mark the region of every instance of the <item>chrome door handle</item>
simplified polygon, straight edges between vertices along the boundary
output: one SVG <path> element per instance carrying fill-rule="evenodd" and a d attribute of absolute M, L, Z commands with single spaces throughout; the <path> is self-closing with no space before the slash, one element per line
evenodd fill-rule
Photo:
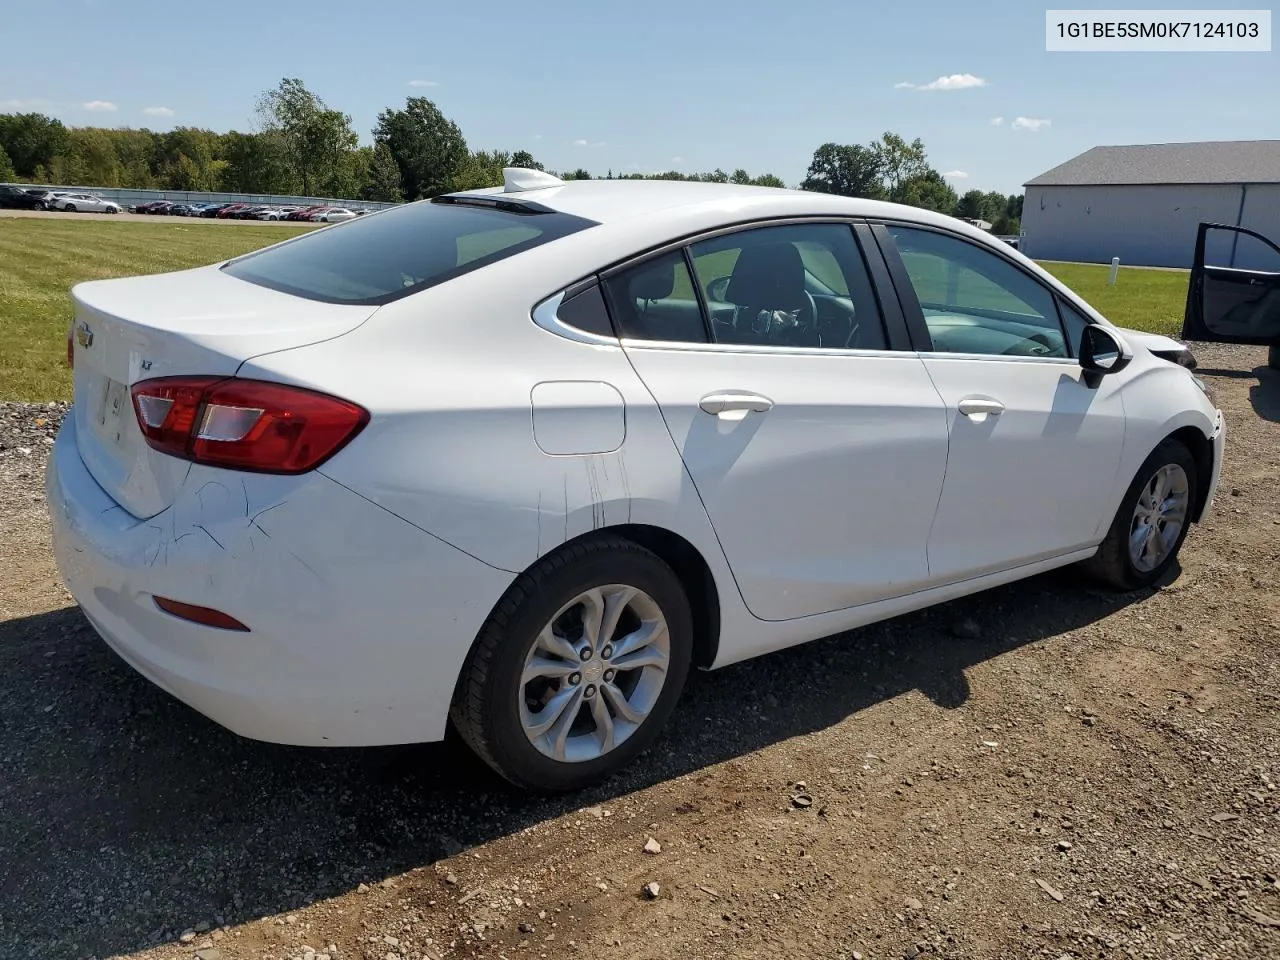
<path fill-rule="evenodd" d="M 750 412 L 764 413 L 771 409 L 774 401 L 761 395 L 741 392 L 724 392 L 705 395 L 699 402 L 699 406 L 702 411 L 725 419 L 736 420 L 742 419 Z"/>
<path fill-rule="evenodd" d="M 985 422 L 988 416 L 997 416 L 1003 412 L 1005 407 L 1000 401 L 985 397 L 969 397 L 960 400 L 957 406 L 959 413 L 978 423 Z"/>

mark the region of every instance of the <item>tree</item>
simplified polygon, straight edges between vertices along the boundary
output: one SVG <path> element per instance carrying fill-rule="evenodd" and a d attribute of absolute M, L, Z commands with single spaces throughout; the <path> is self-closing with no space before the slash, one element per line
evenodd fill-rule
<path fill-rule="evenodd" d="M 1006 236 L 1018 235 L 1020 232 L 1020 221 L 1016 218 L 1012 218 L 1002 212 L 993 223 L 992 233 L 997 235 Z"/>
<path fill-rule="evenodd" d="M 895 202 L 928 209 L 948 215 L 954 215 L 959 201 L 955 191 L 938 171 L 927 167 L 926 170 L 899 184 Z"/>
<path fill-rule="evenodd" d="M 331 109 L 297 78 L 285 78 L 276 89 L 265 92 L 259 100 L 258 109 L 264 132 L 274 131 L 280 136 L 285 146 L 289 164 L 300 179 L 304 195 L 328 194 L 344 172 L 343 161 L 359 141 L 351 126 L 351 118 L 340 111 Z"/>
<path fill-rule="evenodd" d="M 850 197 L 882 198 L 883 194 L 881 158 L 871 149 L 858 145 L 843 145 L 829 142 L 822 145 L 815 151 L 805 179 L 801 185 L 801 189 Z"/>
<path fill-rule="evenodd" d="M 561 180 L 588 180 L 592 179 L 591 173 L 583 168 L 579 168 L 575 170 L 560 175 Z"/>
<path fill-rule="evenodd" d="M 210 131 L 191 127 L 181 127 L 156 136 L 155 156 L 157 172 L 164 186 L 170 189 L 189 191 L 212 191 L 218 189 L 224 169 L 230 164 L 217 156 L 221 146 L 220 138 Z"/>
<path fill-rule="evenodd" d="M 98 128 L 75 128 L 68 132 L 65 151 L 61 156 L 62 166 L 60 179 L 74 185 L 109 187 L 121 186 L 121 168 L 113 143 L 105 130 Z"/>
<path fill-rule="evenodd" d="M 974 189 L 966 192 L 958 201 L 955 214 L 958 217 L 968 219 L 983 219 L 985 195 L 982 191 Z"/>
<path fill-rule="evenodd" d="M 0 182 L 11 182 L 16 180 L 17 176 L 11 160 L 3 145 L 0 145 Z"/>
<path fill-rule="evenodd" d="M 908 144 L 902 137 L 887 131 L 879 141 L 873 142 L 869 148 L 877 160 L 886 195 L 891 201 L 902 202 L 903 191 L 907 183 L 924 175 L 930 170 L 922 141 L 918 138 Z"/>
<path fill-rule="evenodd" d="M 379 114 L 374 133 L 375 142 L 385 143 L 399 169 L 405 196 L 411 200 L 434 196 L 447 192 L 452 182 L 469 160 L 466 142 L 459 128 L 425 97 L 409 97 L 403 110 L 385 110 Z"/>
<path fill-rule="evenodd" d="M 504 179 L 503 168 L 513 165 L 511 155 L 504 151 L 478 151 L 468 155 L 467 159 L 452 179 L 449 186 L 450 191 L 472 190 L 503 185 Z"/>
<path fill-rule="evenodd" d="M 290 165 L 286 144 L 278 132 L 246 133 L 232 131 L 222 135 L 219 151 L 226 164 L 221 176 L 221 189 L 233 192 L 271 194 L 290 194 L 300 190 L 301 181 Z"/>
<path fill-rule="evenodd" d="M 384 141 L 374 145 L 367 179 L 360 196 L 366 200 L 388 202 L 399 202 L 404 199 L 400 171 L 388 146 Z"/>
<path fill-rule="evenodd" d="M 772 174 L 764 174 L 755 178 L 751 181 L 753 185 L 760 186 L 778 188 L 785 188 L 786 184 L 778 177 Z"/>
<path fill-rule="evenodd" d="M 543 165 L 536 160 L 529 151 L 519 150 L 510 155 L 510 166 L 528 169 L 544 170 Z"/>
<path fill-rule="evenodd" d="M 1021 220 L 1023 213 L 1024 195 L 1010 195 L 1007 199 L 1005 211 L 1006 215 L 1012 219 Z"/>
<path fill-rule="evenodd" d="M 0 145 L 9 156 L 18 177 L 34 178 L 38 167 L 51 168 L 54 158 L 65 150 L 67 139 L 67 130 L 60 121 L 38 113 L 0 115 Z"/>

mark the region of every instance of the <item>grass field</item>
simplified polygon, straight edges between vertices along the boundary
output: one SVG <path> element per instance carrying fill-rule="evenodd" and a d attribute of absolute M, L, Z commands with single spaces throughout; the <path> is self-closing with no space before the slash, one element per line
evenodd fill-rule
<path fill-rule="evenodd" d="M 236 228 L 204 223 L 160 224 L 8 218 L 0 220 L 0 400 L 46 401 L 70 398 L 71 380 L 65 365 L 65 336 L 72 312 L 67 290 L 80 281 L 175 270 L 224 260 L 311 228 L 280 225 Z M 1187 285 L 1187 272 L 1122 268 L 1116 287 L 1107 286 L 1108 266 L 1050 263 L 1045 266 L 1115 323 L 1127 327 L 1175 335 L 1180 330 Z M 714 266 L 731 268 L 731 262 Z"/>

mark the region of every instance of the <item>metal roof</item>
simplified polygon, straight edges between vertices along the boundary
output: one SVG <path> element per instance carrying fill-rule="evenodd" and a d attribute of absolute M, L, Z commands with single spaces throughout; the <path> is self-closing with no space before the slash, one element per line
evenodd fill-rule
<path fill-rule="evenodd" d="M 1098 146 L 1026 182 L 1023 186 L 1280 183 L 1280 140 L 1253 140 L 1106 146 Z"/>

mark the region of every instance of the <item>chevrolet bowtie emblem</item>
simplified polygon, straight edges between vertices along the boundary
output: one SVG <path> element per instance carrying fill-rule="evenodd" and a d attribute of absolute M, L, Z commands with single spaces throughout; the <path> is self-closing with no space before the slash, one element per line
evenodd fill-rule
<path fill-rule="evenodd" d="M 76 333 L 76 339 L 81 348 L 88 348 L 92 345 L 94 337 L 92 330 L 85 323 L 81 323 L 78 327 Z"/>

